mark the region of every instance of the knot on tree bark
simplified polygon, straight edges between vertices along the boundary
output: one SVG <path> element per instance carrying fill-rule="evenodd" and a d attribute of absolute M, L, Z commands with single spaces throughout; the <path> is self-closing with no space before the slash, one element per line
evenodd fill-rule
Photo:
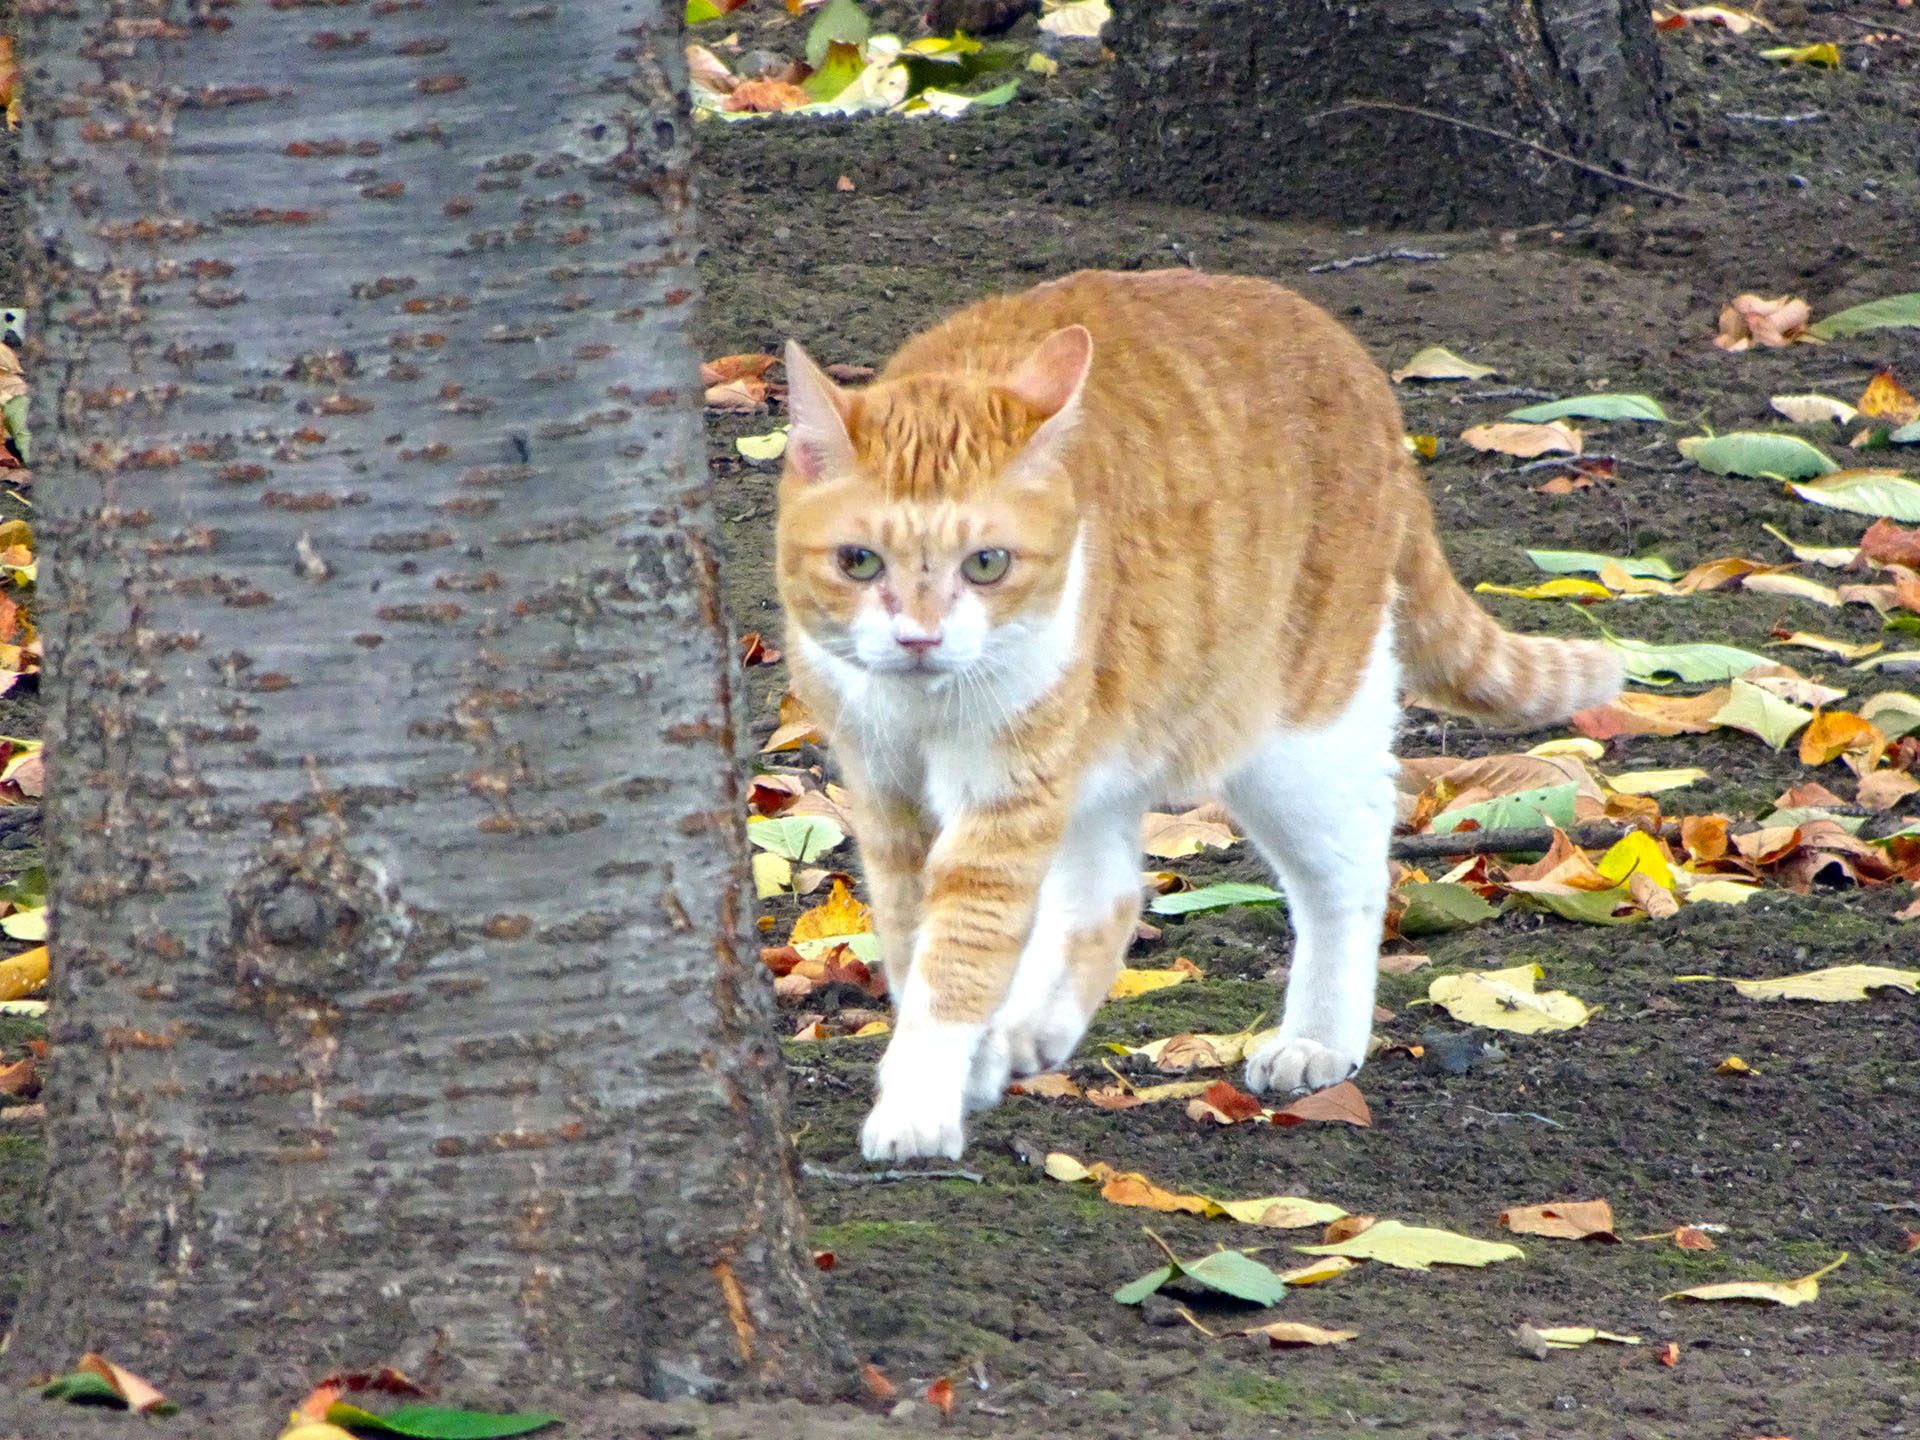
<path fill-rule="evenodd" d="M 230 892 L 228 932 L 221 949 L 234 978 L 243 989 L 269 1005 L 327 1000 L 372 982 L 402 950 L 410 924 L 398 900 L 398 889 L 374 868 L 351 858 L 333 841 L 315 841 L 305 848 L 275 850 L 242 875 Z"/>

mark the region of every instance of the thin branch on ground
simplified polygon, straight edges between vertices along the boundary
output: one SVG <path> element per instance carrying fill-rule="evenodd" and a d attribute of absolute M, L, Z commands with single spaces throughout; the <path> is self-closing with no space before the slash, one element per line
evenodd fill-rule
<path fill-rule="evenodd" d="M 1354 256 L 1310 266 L 1307 273 L 1312 274 L 1340 271 L 1394 261 L 1429 262 L 1446 259 L 1445 252 L 1425 251 L 1400 247 Z"/>
<path fill-rule="evenodd" d="M 1463 1108 L 1496 1119 L 1527 1119 L 1534 1120 L 1556 1129 L 1565 1129 L 1563 1124 L 1537 1112 L 1506 1112 L 1487 1110 L 1479 1106 L 1468 1104 Z"/>
<path fill-rule="evenodd" d="M 1501 853 L 1550 851 L 1557 832 L 1550 826 L 1503 829 L 1475 829 L 1439 834 L 1415 834 L 1394 837 L 1389 846 L 1389 857 L 1398 860 L 1423 860 Z M 1655 827 L 1605 821 L 1591 821 L 1567 827 L 1563 832 L 1572 843 L 1584 849 L 1609 846 L 1635 832 L 1649 833 L 1663 839 L 1678 840 L 1682 834 L 1678 821 Z M 1876 814 L 1854 807 L 1836 807 L 1827 812 L 1837 817 L 1857 818 Z M 1737 837 L 1772 828 L 1761 823 L 1730 827 L 1729 837 Z"/>
<path fill-rule="evenodd" d="M 801 1166 L 804 1177 L 829 1183 L 854 1185 L 953 1179 L 979 1184 L 984 1182 L 984 1174 L 962 1168 L 896 1169 L 857 1172 L 841 1171 L 806 1162 Z"/>
<path fill-rule="evenodd" d="M 1726 120 L 1757 124 L 1776 124 L 1786 126 L 1820 121 L 1828 117 L 1824 111 L 1816 110 L 1791 114 L 1768 114 L 1749 112 L 1726 112 Z"/>
<path fill-rule="evenodd" d="M 1315 123 L 1330 116 L 1354 110 L 1374 110 L 1405 114 L 1448 125 L 1522 147 L 1610 182 L 1684 203 L 1698 203 L 1698 197 L 1647 181 L 1615 172 L 1572 155 L 1518 135 L 1444 112 L 1386 101 L 1349 99 L 1307 117 L 1308 124 Z"/>

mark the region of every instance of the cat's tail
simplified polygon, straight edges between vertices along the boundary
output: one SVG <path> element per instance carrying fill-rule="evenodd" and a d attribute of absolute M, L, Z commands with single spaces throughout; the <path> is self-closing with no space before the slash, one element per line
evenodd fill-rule
<path fill-rule="evenodd" d="M 1574 712 L 1612 699 L 1621 689 L 1624 671 L 1618 654 L 1599 642 L 1518 635 L 1505 630 L 1475 602 L 1455 578 L 1427 515 L 1421 514 L 1405 536 L 1397 575 L 1396 641 L 1409 689 L 1421 700 L 1499 726 L 1533 730 L 1561 722 Z"/>

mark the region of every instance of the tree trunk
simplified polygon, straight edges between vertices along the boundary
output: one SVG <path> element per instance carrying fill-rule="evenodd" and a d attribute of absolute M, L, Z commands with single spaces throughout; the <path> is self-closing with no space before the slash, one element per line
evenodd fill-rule
<path fill-rule="evenodd" d="M 1115 6 L 1117 171 L 1130 191 L 1153 199 L 1246 212 L 1432 228 L 1561 218 L 1611 199 L 1645 200 L 1644 193 L 1516 143 L 1528 140 L 1610 173 L 1656 183 L 1672 171 L 1659 51 L 1643 0 L 1185 0 Z M 1504 140 L 1446 121 L 1379 108 L 1342 108 L 1358 100 L 1410 106 L 1508 133 Z"/>
<path fill-rule="evenodd" d="M 391 1362 L 469 1395 L 523 1388 L 621 1387 L 666 1395 L 823 1384 L 834 1362 L 800 1229 L 768 991 L 745 933 L 729 646 L 716 576 L 690 323 L 695 288 L 687 110 L 676 16 L 663 4 L 60 3 L 31 7 L 26 175 L 35 192 L 42 517 L 53 775 L 47 803 L 54 939 L 49 1204 L 2 1371 L 15 1380 L 99 1348 L 189 1400 L 288 1403 L 325 1372 Z"/>

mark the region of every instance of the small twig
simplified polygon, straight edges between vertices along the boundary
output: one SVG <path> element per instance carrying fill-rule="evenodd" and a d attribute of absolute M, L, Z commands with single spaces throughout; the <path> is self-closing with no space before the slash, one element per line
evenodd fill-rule
<path fill-rule="evenodd" d="M 1215 1339 L 1221 1338 L 1220 1333 L 1212 1330 L 1202 1322 L 1185 1306 L 1176 1303 L 1173 1308 L 1176 1314 L 1186 1321 L 1202 1334 Z"/>
<path fill-rule="evenodd" d="M 1469 1104 L 1464 1108 L 1493 1119 L 1530 1119 L 1557 1129 L 1566 1129 L 1562 1123 L 1537 1112 L 1526 1111 L 1512 1112 L 1493 1111 Z"/>
<path fill-rule="evenodd" d="M 983 1183 L 985 1178 L 981 1173 L 959 1168 L 935 1168 L 916 1170 L 889 1169 L 880 1171 L 853 1172 L 835 1170 L 804 1161 L 801 1171 L 805 1177 L 830 1183 L 856 1185 L 946 1179 L 958 1179 L 977 1184 Z"/>
<path fill-rule="evenodd" d="M 1451 404 L 1459 404 L 1472 401 L 1519 398 L 1533 400 L 1547 400 L 1557 398 L 1553 392 L 1530 387 L 1512 386 L 1492 390 L 1469 392 L 1446 396 Z"/>
<path fill-rule="evenodd" d="M 1827 118 L 1824 111 L 1816 110 L 1790 114 L 1767 114 L 1751 112 L 1727 112 L 1724 118 L 1731 121 L 1759 124 L 1776 124 L 1786 126 L 1814 122 Z"/>
<path fill-rule="evenodd" d="M 1697 197 L 1646 181 L 1612 171 L 1567 153 L 1514 134 L 1456 116 L 1424 108 L 1377 100 L 1348 100 L 1307 117 L 1307 123 L 1312 124 L 1330 116 L 1352 110 L 1366 109 L 1406 114 L 1449 125 L 1523 147 L 1613 183 L 1685 203 L 1698 203 Z"/>
<path fill-rule="evenodd" d="M 1394 261 L 1429 262 L 1446 259 L 1445 252 L 1425 251 L 1401 247 L 1391 249 L 1354 256 L 1310 266 L 1307 273 L 1317 274 L 1344 270 Z"/>
<path fill-rule="evenodd" d="M 1870 20 L 1855 16 L 1842 17 L 1851 23 L 1870 32 L 1884 32 L 1920 42 L 1920 31 L 1915 31 L 1881 20 Z"/>
<path fill-rule="evenodd" d="M 1163 1252 L 1171 1264 L 1177 1269 L 1182 1268 L 1179 1259 L 1162 1237 L 1149 1227 L 1142 1226 L 1142 1232 L 1148 1236 Z"/>
<path fill-rule="evenodd" d="M 23 1127 L 43 1124 L 46 1118 L 45 1106 L 41 1102 L 0 1109 L 0 1127 Z"/>

